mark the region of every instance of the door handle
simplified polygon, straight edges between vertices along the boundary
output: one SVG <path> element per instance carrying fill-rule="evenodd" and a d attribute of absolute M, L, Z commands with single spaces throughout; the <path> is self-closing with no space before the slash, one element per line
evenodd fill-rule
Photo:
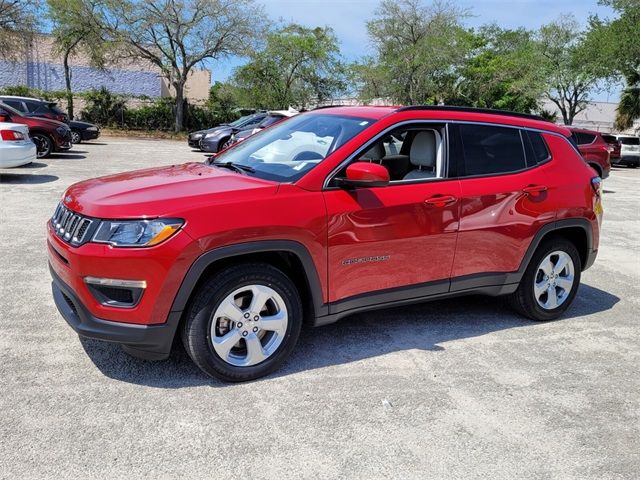
<path fill-rule="evenodd" d="M 457 197 L 450 195 L 436 195 L 425 200 L 425 203 L 439 207 L 443 207 L 449 204 L 453 203 L 457 201 Z"/>
<path fill-rule="evenodd" d="M 522 191 L 526 194 L 530 194 L 541 193 L 547 191 L 547 186 L 541 185 L 530 185 L 528 186 L 523 188 Z"/>

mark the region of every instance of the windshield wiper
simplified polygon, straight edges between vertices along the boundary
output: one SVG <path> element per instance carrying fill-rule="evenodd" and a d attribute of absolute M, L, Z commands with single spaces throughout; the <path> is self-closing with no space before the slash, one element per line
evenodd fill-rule
<path fill-rule="evenodd" d="M 235 171 L 239 173 L 244 173 L 246 172 L 251 173 L 255 173 L 255 169 L 249 166 L 234 163 L 229 161 L 230 162 L 212 162 L 211 165 L 229 169 Z"/>

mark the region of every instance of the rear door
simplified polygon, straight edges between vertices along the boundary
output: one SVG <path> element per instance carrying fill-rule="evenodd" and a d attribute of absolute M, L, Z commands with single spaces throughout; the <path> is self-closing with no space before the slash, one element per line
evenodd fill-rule
<path fill-rule="evenodd" d="M 455 158 L 460 178 L 461 197 L 460 206 L 460 224 L 455 257 L 452 273 L 452 291 L 473 287 L 479 281 L 496 273 L 516 271 L 534 235 L 541 226 L 555 218 L 554 208 L 547 199 L 548 178 L 546 172 L 550 155 L 541 133 L 510 127 L 480 124 L 459 124 L 451 129 L 456 144 L 452 154 Z"/>

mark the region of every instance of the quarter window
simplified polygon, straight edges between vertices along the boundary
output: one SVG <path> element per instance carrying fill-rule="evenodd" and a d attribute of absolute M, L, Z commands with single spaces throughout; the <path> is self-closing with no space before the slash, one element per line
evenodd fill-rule
<path fill-rule="evenodd" d="M 526 163 L 523 145 L 519 129 L 481 125 L 461 124 L 459 130 L 462 143 L 465 176 L 514 172 L 526 168 Z"/>
<path fill-rule="evenodd" d="M 538 132 L 527 131 L 522 134 L 527 135 L 529 142 L 529 148 L 527 150 L 527 165 L 532 166 L 541 163 L 549 159 L 550 156 L 548 148 L 543 138 L 542 134 Z"/>
<path fill-rule="evenodd" d="M 597 137 L 594 135 L 581 132 L 575 132 L 576 141 L 578 145 L 585 145 L 593 143 Z"/>

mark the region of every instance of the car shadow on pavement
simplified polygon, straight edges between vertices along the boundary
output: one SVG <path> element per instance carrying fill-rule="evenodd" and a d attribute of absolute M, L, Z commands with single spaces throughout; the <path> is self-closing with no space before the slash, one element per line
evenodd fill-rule
<path fill-rule="evenodd" d="M 74 153 L 59 153 L 52 155 L 52 159 L 56 160 L 60 159 L 71 160 L 80 160 L 88 158 L 84 155 L 80 154 L 79 155 L 80 151 L 77 155 L 74 151 Z M 84 153 L 86 152 L 81 152 Z"/>
<path fill-rule="evenodd" d="M 47 183 L 55 181 L 59 179 L 59 177 L 54 175 L 41 174 L 19 173 L 0 173 L 0 183 L 5 184 L 38 184 Z"/>
<path fill-rule="evenodd" d="M 272 374 L 271 378 L 284 376 L 334 365 L 348 363 L 399 351 L 415 349 L 430 351 L 435 355 L 446 349 L 446 341 L 475 337 L 506 329 L 527 327 L 532 328 L 543 324 L 525 319 L 512 312 L 501 298 L 472 296 L 357 314 L 331 325 L 319 328 L 304 328 L 297 346 L 291 357 L 281 369 Z M 175 348 L 168 360 L 157 362 L 150 362 L 134 358 L 124 353 L 118 345 L 81 338 L 82 346 L 97 368 L 105 375 L 116 380 L 159 388 L 179 388 L 206 385 L 222 387 L 228 384 L 207 377 L 190 360 L 182 347 Z M 574 304 L 558 322 L 611 309 L 620 299 L 614 295 L 582 283 Z"/>

